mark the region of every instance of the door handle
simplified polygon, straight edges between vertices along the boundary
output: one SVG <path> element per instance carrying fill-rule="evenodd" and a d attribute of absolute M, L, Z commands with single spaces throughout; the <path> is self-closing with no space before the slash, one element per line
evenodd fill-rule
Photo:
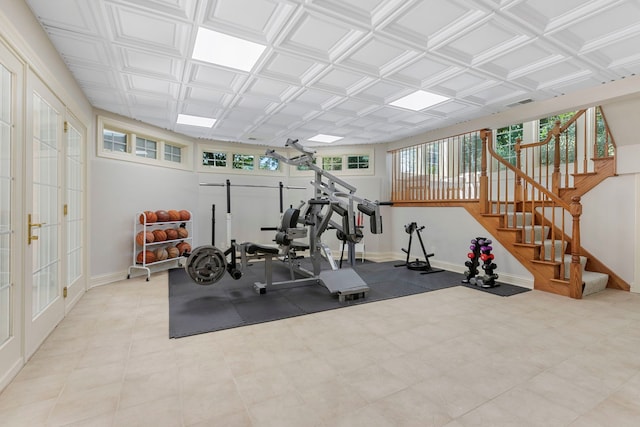
<path fill-rule="evenodd" d="M 34 228 L 38 228 L 47 223 L 32 223 L 32 215 L 28 213 L 28 244 L 30 245 L 32 241 L 37 240 L 38 240 L 39 236 L 35 235 L 32 234 L 32 229 Z"/>

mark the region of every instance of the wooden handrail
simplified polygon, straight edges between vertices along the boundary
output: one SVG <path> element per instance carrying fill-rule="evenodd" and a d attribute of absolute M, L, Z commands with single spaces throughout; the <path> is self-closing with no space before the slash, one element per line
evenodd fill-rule
<path fill-rule="evenodd" d="M 563 133 L 565 131 L 582 115 L 588 110 L 582 109 L 575 113 L 570 120 L 566 121 L 565 125 L 559 127 L 557 134 Z M 545 140 L 526 144 L 521 144 L 520 147 L 522 149 L 531 148 L 545 145 L 549 143 L 551 139 L 557 132 L 549 132 Z"/>
<path fill-rule="evenodd" d="M 570 206 L 563 200 L 559 197 L 554 194 L 546 188 L 528 176 L 505 160 L 499 155 L 494 151 L 492 144 L 488 143 L 486 145 L 488 150 L 492 157 L 507 168 L 511 170 L 515 175 L 517 177 L 524 180 L 529 184 L 534 187 L 539 191 L 568 211 Z M 487 128 L 485 135 L 491 135 L 491 130 Z"/>

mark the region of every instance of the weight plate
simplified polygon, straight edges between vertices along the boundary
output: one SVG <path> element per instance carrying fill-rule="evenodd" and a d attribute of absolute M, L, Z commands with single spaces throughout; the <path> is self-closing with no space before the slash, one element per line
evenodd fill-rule
<path fill-rule="evenodd" d="M 190 278 L 196 283 L 202 285 L 210 285 L 215 283 L 223 277 L 226 271 L 227 264 L 226 257 L 222 251 L 213 246 L 201 246 L 192 251 L 191 255 L 189 256 L 185 265 L 185 269 Z"/>

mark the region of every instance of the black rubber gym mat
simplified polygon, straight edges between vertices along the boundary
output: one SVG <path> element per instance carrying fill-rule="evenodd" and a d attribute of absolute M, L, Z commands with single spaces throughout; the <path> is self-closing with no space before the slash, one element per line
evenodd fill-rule
<path fill-rule="evenodd" d="M 173 269 L 169 271 L 169 334 L 172 339 L 225 329 L 287 318 L 300 315 L 415 294 L 462 285 L 501 296 L 507 296 L 527 291 L 528 289 L 506 284 L 487 289 L 462 284 L 463 274 L 446 271 L 424 275 L 404 267 L 393 267 L 402 261 L 379 263 L 368 262 L 358 262 L 354 268 L 371 289 L 366 298 L 340 302 L 336 296 L 332 296 L 323 286 L 314 284 L 292 285 L 268 289 L 266 294 L 260 295 L 253 290 L 253 283 L 262 280 L 264 266 L 261 262 L 247 267 L 241 280 L 233 280 L 228 274 L 214 285 L 202 286 L 191 281 L 184 269 Z M 290 274 L 286 264 L 275 261 L 273 265 L 273 281 L 289 280 Z"/>

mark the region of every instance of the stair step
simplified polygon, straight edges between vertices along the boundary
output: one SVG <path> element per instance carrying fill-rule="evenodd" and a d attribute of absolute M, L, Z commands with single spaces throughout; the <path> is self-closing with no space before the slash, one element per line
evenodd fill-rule
<path fill-rule="evenodd" d="M 569 280 L 570 274 L 570 266 L 572 262 L 572 256 L 573 255 L 568 254 L 564 255 L 565 273 L 565 278 Z M 584 272 L 586 267 L 587 258 L 583 256 L 580 256 L 580 263 L 582 267 L 582 271 Z"/>
<path fill-rule="evenodd" d="M 532 225 L 533 221 L 533 216 L 531 212 L 513 212 L 506 214 L 507 223 L 507 227 L 514 227 L 514 222 L 516 226 L 521 226 L 525 225 L 528 226 Z"/>
<path fill-rule="evenodd" d="M 549 226 L 534 225 L 530 226 L 526 226 L 522 227 L 524 235 L 523 234 L 523 239 L 525 243 L 532 243 L 541 242 L 546 239 L 547 234 L 548 235 L 550 228 Z M 532 229 L 533 231 L 533 240 L 532 237 Z"/>
<path fill-rule="evenodd" d="M 603 273 L 588 271 L 582 271 L 582 278 L 584 285 L 583 293 L 583 297 L 592 294 L 599 292 L 603 290 L 607 287 L 609 276 Z"/>
<path fill-rule="evenodd" d="M 567 241 L 557 240 L 554 241 L 548 239 L 541 243 L 544 251 L 544 260 L 552 260 L 552 249 L 555 243 L 555 250 L 553 254 L 556 261 L 561 262 L 565 256 L 565 252 L 567 245 Z"/>

